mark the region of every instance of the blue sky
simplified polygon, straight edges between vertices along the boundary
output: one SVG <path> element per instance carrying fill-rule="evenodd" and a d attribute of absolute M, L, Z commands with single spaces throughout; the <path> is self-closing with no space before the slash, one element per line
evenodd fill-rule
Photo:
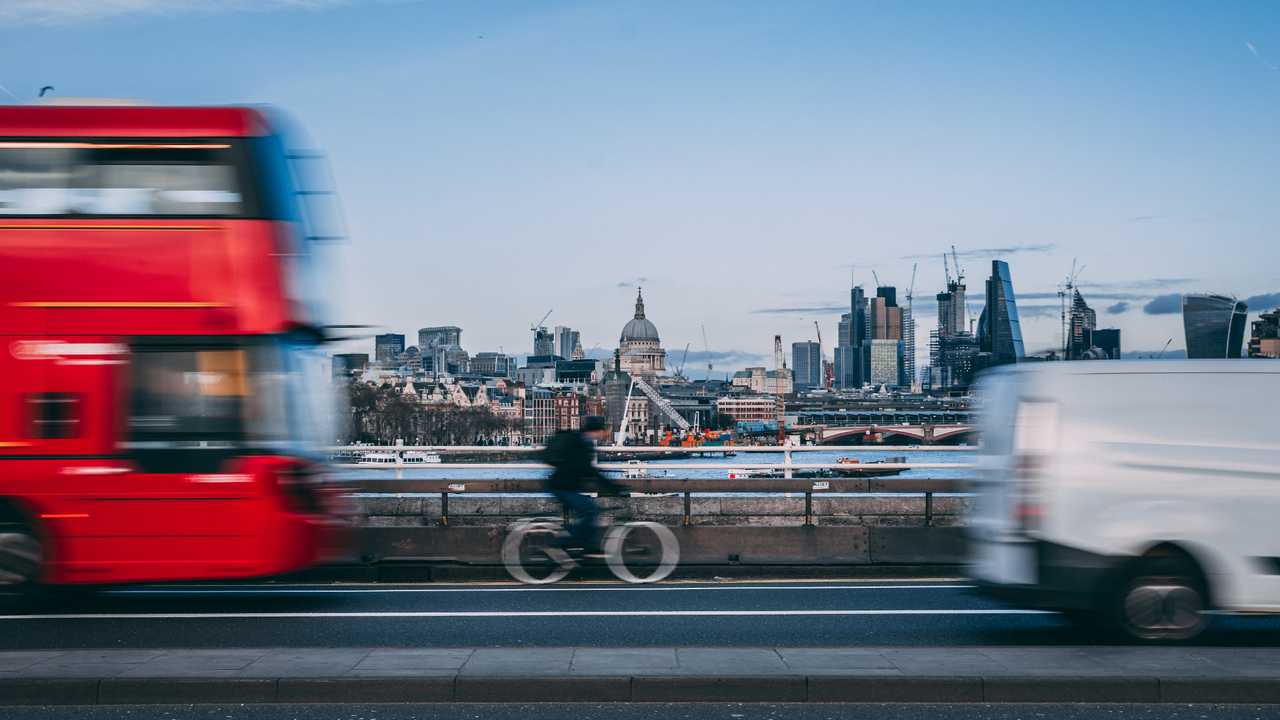
<path fill-rule="evenodd" d="M 0 85 L 24 101 L 48 84 L 60 95 L 129 97 L 165 103 L 270 102 L 291 112 L 331 157 L 352 237 L 339 253 L 341 321 L 377 324 L 409 333 L 424 325 L 460 324 L 467 349 L 528 352 L 530 323 L 554 307 L 549 323 L 580 327 L 586 347 L 613 348 L 640 281 L 668 351 L 701 350 L 701 325 L 726 367 L 768 355 L 775 332 L 789 341 L 811 339 L 818 319 L 829 347 L 850 280 L 872 286 L 871 269 L 902 292 L 917 261 L 916 307 L 923 351 L 943 273 L 939 254 L 955 243 L 976 299 L 995 256 L 1010 261 L 1029 350 L 1051 347 L 1060 335 L 1054 290 L 1078 257 L 1083 290 L 1105 325 L 1123 328 L 1126 350 L 1182 346 L 1180 317 L 1143 311 L 1155 297 L 1185 291 L 1214 291 L 1249 297 L 1280 292 L 1276 171 L 1280 163 L 1280 6 L 1274 3 L 880 2 L 408 2 L 84 0 L 13 0 L 0 7 Z"/>

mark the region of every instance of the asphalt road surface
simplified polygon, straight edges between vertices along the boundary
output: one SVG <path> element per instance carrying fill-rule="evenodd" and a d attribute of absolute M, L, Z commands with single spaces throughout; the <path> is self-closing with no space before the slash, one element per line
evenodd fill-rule
<path fill-rule="evenodd" d="M 303 647 L 684 646 L 858 646 L 1075 645 L 1116 642 L 1073 627 L 1055 614 L 1019 610 L 979 596 L 961 581 L 793 581 L 782 583 L 689 583 L 640 586 L 583 583 L 538 587 L 499 584 L 393 586 L 329 585 L 214 585 L 130 587 L 34 609 L 5 611 L 0 617 L 0 649 Z M 1199 643 L 1218 646 L 1280 646 L 1280 619 L 1220 617 Z"/>
<path fill-rule="evenodd" d="M 80 720 L 560 720 L 567 717 L 576 720 L 1042 720 L 1267 720 L 1280 717 L 1280 705 L 1149 705 L 1103 704 L 1053 705 L 1042 704 L 958 705 L 917 704 L 807 705 L 773 704 L 650 704 L 499 705 L 475 704 L 419 705 L 239 705 L 79 707 L 0 707 L 0 715 L 9 720 L 49 720 L 69 718 Z"/>

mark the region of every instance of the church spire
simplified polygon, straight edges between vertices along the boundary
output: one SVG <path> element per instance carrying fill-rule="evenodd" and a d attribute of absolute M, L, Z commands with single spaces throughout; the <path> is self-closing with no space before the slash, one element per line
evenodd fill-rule
<path fill-rule="evenodd" d="M 644 303 L 642 293 L 642 288 L 638 288 L 637 297 L 635 308 L 635 319 L 645 319 Z"/>

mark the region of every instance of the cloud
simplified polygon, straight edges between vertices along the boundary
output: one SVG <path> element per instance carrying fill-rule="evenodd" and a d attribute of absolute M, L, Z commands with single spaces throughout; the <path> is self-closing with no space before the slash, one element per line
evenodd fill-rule
<path fill-rule="evenodd" d="M 766 315 L 838 315 L 849 311 L 849 305 L 830 305 L 799 307 L 762 308 L 751 311 L 751 314 Z"/>
<path fill-rule="evenodd" d="M 1198 278 L 1185 277 L 1151 278 L 1134 280 L 1097 282 L 1088 281 L 1076 283 L 1079 288 L 1120 289 L 1162 289 L 1172 286 L 1184 285 L 1196 282 Z"/>
<path fill-rule="evenodd" d="M 626 280 L 618 282 L 615 286 L 617 288 L 634 288 L 639 287 L 649 282 L 649 278 L 645 277 L 638 277 L 631 280 Z"/>
<path fill-rule="evenodd" d="M 690 350 L 686 363 L 695 363 L 704 365 L 709 361 L 717 365 L 730 365 L 757 362 L 761 362 L 766 357 L 762 354 L 736 350 L 722 351 L 702 351 Z M 673 358 L 678 361 L 683 358 L 683 351 L 673 351 L 668 354 L 668 364 L 670 365 Z"/>
<path fill-rule="evenodd" d="M 130 15 L 172 15 L 191 12 L 206 13 L 284 9 L 318 9 L 347 3 L 350 0 L 6 0 L 0 7 L 0 23 L 11 25 L 20 24 L 49 24 L 92 21 Z"/>
<path fill-rule="evenodd" d="M 1245 41 L 1245 46 L 1254 57 L 1269 70 L 1275 71 L 1280 70 L 1280 67 L 1270 62 L 1263 57 L 1251 41 Z"/>
<path fill-rule="evenodd" d="M 1060 317 L 1061 311 L 1059 306 L 1053 305 L 1018 305 L 1018 312 L 1020 317 L 1034 318 L 1053 317 Z"/>
<path fill-rule="evenodd" d="M 1057 246 L 1053 244 L 1025 244 L 1003 247 L 981 248 L 959 251 L 955 254 L 961 258 L 983 258 L 1003 256 L 1020 253 L 1045 253 L 1052 252 Z M 899 259 L 929 259 L 936 258 L 944 253 L 919 254 L 903 256 Z"/>
<path fill-rule="evenodd" d="M 1176 293 L 1157 296 L 1143 306 L 1143 312 L 1150 315 L 1173 314 L 1181 312 L 1181 295 Z"/>
<path fill-rule="evenodd" d="M 1111 305 L 1106 308 L 1106 314 L 1113 315 L 1121 314 L 1128 311 L 1130 308 L 1130 302 L 1121 301 Z"/>
<path fill-rule="evenodd" d="M 1259 312 L 1269 310 L 1280 306 L 1280 292 L 1255 295 L 1248 297 L 1245 301 L 1251 311 Z"/>

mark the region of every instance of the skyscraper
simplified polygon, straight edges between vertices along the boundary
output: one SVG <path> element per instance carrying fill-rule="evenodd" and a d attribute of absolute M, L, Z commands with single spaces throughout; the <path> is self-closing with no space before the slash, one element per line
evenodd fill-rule
<path fill-rule="evenodd" d="M 902 341 L 898 339 L 888 339 L 880 338 L 870 340 L 871 385 L 895 387 L 902 385 Z"/>
<path fill-rule="evenodd" d="M 792 343 L 792 367 L 794 375 L 794 390 L 798 392 L 815 388 L 822 387 L 822 354 L 818 343 L 809 341 Z"/>
<path fill-rule="evenodd" d="M 405 338 L 403 334 L 388 333 L 375 335 L 375 361 L 381 363 L 395 362 L 399 356 L 405 349 Z"/>
<path fill-rule="evenodd" d="M 1182 310 L 1187 352 L 1187 357 L 1194 359 L 1221 358 L 1240 358 L 1243 343 L 1247 310 L 1245 303 L 1226 296 L 1207 294 L 1191 294 L 1182 296 Z"/>
<path fill-rule="evenodd" d="M 460 346 L 461 328 L 454 326 L 425 327 L 418 331 L 418 348 L 425 355 L 430 349 L 440 346 Z"/>
<path fill-rule="evenodd" d="M 869 300 L 869 313 L 871 329 L 868 356 L 870 382 L 875 385 L 899 386 L 903 384 L 904 349 L 903 336 L 903 309 L 896 304 L 896 288 L 889 286 L 877 287 L 877 295 Z"/>
<path fill-rule="evenodd" d="M 564 326 L 556 326 L 554 330 L 555 346 L 555 354 L 566 359 L 572 359 L 575 349 L 580 343 L 580 332 Z"/>
<path fill-rule="evenodd" d="M 1067 345 L 1065 354 L 1067 359 L 1072 360 L 1081 359 L 1092 349 L 1093 341 L 1093 332 L 1096 328 L 1096 312 L 1088 306 L 1077 288 L 1073 294 L 1069 318 Z"/>
<path fill-rule="evenodd" d="M 543 326 L 534 329 L 534 334 L 533 355 L 540 356 L 548 356 L 555 355 L 555 338 L 553 333 Z"/>
<path fill-rule="evenodd" d="M 869 376 L 869 353 L 865 351 L 869 321 L 867 310 L 867 303 L 862 286 L 853 286 L 850 291 L 850 312 L 843 315 L 840 321 L 834 366 L 835 384 L 839 389 L 852 390 L 861 388 Z"/>
<path fill-rule="evenodd" d="M 978 335 L 980 351 L 989 354 L 988 365 L 1014 364 L 1025 357 L 1025 353 L 1017 307 L 1008 264 L 999 260 L 992 260 L 992 275 L 986 282 L 986 294 L 985 305 L 979 320 Z"/>

